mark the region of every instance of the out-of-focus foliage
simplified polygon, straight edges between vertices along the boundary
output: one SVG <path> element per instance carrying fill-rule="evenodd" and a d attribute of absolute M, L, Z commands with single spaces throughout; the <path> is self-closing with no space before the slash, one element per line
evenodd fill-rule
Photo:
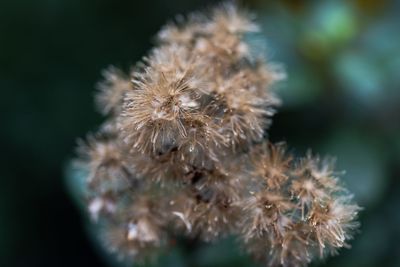
<path fill-rule="evenodd" d="M 0 191 L 0 266 L 106 266 L 108 258 L 95 244 L 83 226 L 84 219 L 66 193 L 63 179 L 65 162 L 72 156 L 76 138 L 95 128 L 100 122 L 100 116 L 94 112 L 92 101 L 94 84 L 100 77 L 100 70 L 112 64 L 125 68 L 138 60 L 151 46 L 149 41 L 163 23 L 178 13 L 184 13 L 206 6 L 206 1 L 194 1 L 68 0 L 53 1 L 1 0 L 0 5 L 0 76 L 2 123 L 0 134 L 3 160 Z M 251 0 L 242 2 L 256 13 L 266 40 L 254 40 L 256 48 L 266 41 L 266 58 L 282 63 L 289 78 L 278 87 L 283 103 L 268 135 L 274 141 L 286 140 L 300 155 L 310 146 L 315 153 L 336 155 L 338 169 L 347 170 L 343 177 L 349 190 L 355 193 L 355 198 L 364 209 L 361 213 L 361 232 L 352 243 L 353 248 L 320 265 L 327 266 L 395 267 L 400 265 L 400 132 L 400 15 L 400 0 L 333 0 L 321 1 L 291 0 L 275 1 Z M 233 240 L 226 240 L 210 247 L 199 244 L 185 244 L 176 247 L 151 266 L 251 266 L 251 260 L 239 254 Z"/>

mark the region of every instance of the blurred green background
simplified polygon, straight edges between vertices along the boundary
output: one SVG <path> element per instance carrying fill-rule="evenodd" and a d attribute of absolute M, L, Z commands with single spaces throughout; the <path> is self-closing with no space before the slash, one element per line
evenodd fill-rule
<path fill-rule="evenodd" d="M 0 227 L 0 266 L 10 267 L 85 266 L 107 266 L 106 259 L 86 230 L 86 219 L 68 194 L 65 178 L 65 169 L 74 152 L 77 138 L 96 128 L 102 120 L 93 105 L 94 84 L 99 80 L 101 70 L 111 64 L 127 69 L 144 55 L 152 45 L 152 37 L 165 22 L 176 15 L 204 7 L 216 1 L 192 0 L 144 0 L 0 0 L 0 54 L 1 124 Z M 288 73 L 288 79 L 276 88 L 284 101 L 268 134 L 273 141 L 286 141 L 295 153 L 304 153 L 309 147 L 316 153 L 337 156 L 338 170 L 346 170 L 344 180 L 360 205 L 366 209 L 361 213 L 361 232 L 352 243 L 353 249 L 341 251 L 341 255 L 314 266 L 399 267 L 400 261 L 400 1 L 379 0 L 317 1 L 272 1 L 253 0 L 242 2 L 257 14 L 264 33 L 252 41 L 257 47 L 266 42 L 265 55 L 274 61 L 281 63 Z M 198 267 L 231 266 L 255 266 L 235 248 L 231 239 L 211 246 L 202 246 L 194 251 L 188 247 L 177 248 L 163 257 L 157 266 L 194 266 Z"/>

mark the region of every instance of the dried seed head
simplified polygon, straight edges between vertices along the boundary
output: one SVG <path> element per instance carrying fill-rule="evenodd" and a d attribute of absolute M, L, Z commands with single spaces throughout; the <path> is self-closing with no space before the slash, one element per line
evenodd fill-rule
<path fill-rule="evenodd" d="M 159 34 L 160 46 L 154 49 L 145 60 L 145 66 L 133 76 L 134 89 L 126 94 L 122 113 L 118 120 L 122 138 L 125 142 L 144 153 L 163 153 L 171 147 L 177 147 L 188 150 L 181 155 L 195 163 L 194 155 L 203 155 L 221 145 L 228 145 L 232 148 L 248 146 L 251 142 L 261 139 L 278 102 L 270 90 L 271 84 L 277 80 L 279 75 L 260 58 L 255 61 L 246 53 L 247 45 L 242 38 L 244 33 L 255 31 L 257 27 L 248 17 L 239 12 L 235 6 L 227 4 L 213 11 L 210 16 L 192 15 L 187 24 L 166 26 Z M 216 158 L 215 151 L 209 154 L 209 158 Z"/>
<path fill-rule="evenodd" d="M 322 257 L 335 252 L 340 248 L 347 246 L 347 240 L 351 239 L 353 231 L 358 227 L 356 218 L 360 208 L 351 202 L 351 196 L 337 185 L 337 179 L 331 161 L 321 161 L 318 157 L 314 159 L 310 153 L 304 158 L 299 160 L 300 163 L 293 162 L 292 157 L 286 154 L 282 145 L 275 146 L 271 144 L 265 144 L 252 151 L 252 161 L 253 173 L 263 178 L 264 170 L 268 170 L 266 185 L 238 204 L 243 207 L 245 214 L 242 221 L 242 232 L 244 236 L 244 241 L 249 251 L 259 258 L 263 257 L 268 250 L 271 256 L 268 260 L 270 266 L 304 266 L 317 256 Z M 267 182 L 274 176 L 273 182 Z"/>
<path fill-rule="evenodd" d="M 103 71 L 104 80 L 98 84 L 98 92 L 96 96 L 96 103 L 99 109 L 104 115 L 111 114 L 117 114 L 121 111 L 122 103 L 125 93 L 132 89 L 132 84 L 129 78 L 120 70 L 113 66 L 112 66 L 107 69 Z"/>
<path fill-rule="evenodd" d="M 271 87 L 285 75 L 256 52 L 244 36 L 259 30 L 250 15 L 237 9 L 233 4 L 225 4 L 206 14 L 191 14 L 186 21 L 181 17 L 164 27 L 157 36 L 157 46 L 139 63 L 128 77 L 113 67 L 104 72 L 105 80 L 99 86 L 97 102 L 103 114 L 108 115 L 108 119 L 101 127 L 98 134 L 80 146 L 83 167 L 88 170 L 87 185 L 88 210 L 93 220 L 101 225 L 104 243 L 109 250 L 128 260 L 140 260 L 152 255 L 156 250 L 169 244 L 178 235 L 210 241 L 232 234 L 238 236 L 244 247 L 256 258 L 265 262 L 267 266 L 305 267 L 312 259 L 336 252 L 339 248 L 348 246 L 347 242 L 358 225 L 356 219 L 359 207 L 352 203 L 349 193 L 339 185 L 338 173 L 334 171 L 332 161 L 322 160 L 309 154 L 300 160 L 286 152 L 286 145 L 263 142 L 272 116 L 279 101 L 274 95 Z"/>
<path fill-rule="evenodd" d="M 252 175 L 253 175 L 262 179 L 265 181 L 267 187 L 271 189 L 278 189 L 285 184 L 289 177 L 289 170 L 292 159 L 291 155 L 286 155 L 285 146 L 284 144 L 273 145 L 271 144 L 264 143 L 260 145 L 253 147 L 250 155 L 252 162 L 253 166 Z"/>
<path fill-rule="evenodd" d="M 82 158 L 81 164 L 86 165 L 89 172 L 87 180 L 90 189 L 100 193 L 106 193 L 110 191 L 120 191 L 130 186 L 132 181 L 134 180 L 134 171 L 129 164 L 125 157 L 124 150 L 117 141 L 110 139 L 100 137 L 88 136 L 88 143 L 81 142 L 79 149 L 79 153 L 81 154 Z"/>
<path fill-rule="evenodd" d="M 120 258 L 130 261 L 140 261 L 150 257 L 154 257 L 152 251 L 164 245 L 166 241 L 165 224 L 166 221 L 158 206 L 154 204 L 149 193 L 144 192 L 141 196 L 133 197 L 135 198 L 126 199 L 117 206 L 113 216 L 107 218 L 104 222 L 108 223 L 103 226 L 102 232 L 103 236 L 103 241 L 110 251 L 117 253 Z"/>
<path fill-rule="evenodd" d="M 127 144 L 132 144 L 134 148 L 146 153 L 166 150 L 165 147 L 177 145 L 176 141 L 178 138 L 187 136 L 187 123 L 191 121 L 194 114 L 198 112 L 199 106 L 197 102 L 198 95 L 195 88 L 190 87 L 190 74 L 185 74 L 181 77 L 173 76 L 162 73 L 156 73 L 149 69 L 143 81 L 135 81 L 136 88 L 126 94 L 123 112 L 119 120 L 120 126 L 122 133 L 122 137 Z"/>
<path fill-rule="evenodd" d="M 359 224 L 355 221 L 357 214 L 360 209 L 357 205 L 351 204 L 348 197 L 343 197 L 330 200 L 325 206 L 321 205 L 313 205 L 307 220 L 312 228 L 312 234 L 310 238 L 314 239 L 319 246 L 320 256 L 322 257 L 327 253 L 335 253 L 340 248 L 348 246 L 347 244 L 347 240 L 351 239 L 353 231 L 358 228 Z"/>

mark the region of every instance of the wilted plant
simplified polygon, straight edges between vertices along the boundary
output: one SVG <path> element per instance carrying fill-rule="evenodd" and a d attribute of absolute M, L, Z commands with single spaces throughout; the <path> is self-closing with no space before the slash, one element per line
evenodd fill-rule
<path fill-rule="evenodd" d="M 108 118 L 100 130 L 80 146 L 81 162 L 88 171 L 88 210 L 93 220 L 101 222 L 103 239 L 107 247 L 126 260 L 142 259 L 152 254 L 156 248 L 170 245 L 172 240 L 184 232 L 188 237 L 211 241 L 229 235 L 237 236 L 246 250 L 268 266 L 305 266 L 314 258 L 334 253 L 340 248 L 345 247 L 358 225 L 356 219 L 359 207 L 351 202 L 351 196 L 341 185 L 330 161 L 307 154 L 304 158 L 296 159 L 286 152 L 285 145 L 266 142 L 265 132 L 279 102 L 272 91 L 273 84 L 284 77 L 281 71 L 258 54 L 246 40 L 247 35 L 259 30 L 249 14 L 239 11 L 233 4 L 226 4 L 206 14 L 197 13 L 189 15 L 186 20 L 168 24 L 158 34 L 158 44 L 128 76 L 113 67 L 104 72 L 105 80 L 100 84 L 97 99 L 99 108 Z"/>

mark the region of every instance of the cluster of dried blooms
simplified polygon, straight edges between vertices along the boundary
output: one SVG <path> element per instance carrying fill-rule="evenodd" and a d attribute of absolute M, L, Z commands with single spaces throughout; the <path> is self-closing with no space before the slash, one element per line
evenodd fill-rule
<path fill-rule="evenodd" d="M 305 266 L 314 258 L 324 256 L 346 246 L 358 224 L 355 220 L 360 207 L 351 203 L 351 196 L 340 186 L 331 162 L 308 155 L 298 160 L 285 152 L 285 145 L 266 142 L 265 131 L 279 101 L 271 91 L 271 85 L 284 76 L 271 64 L 266 64 L 265 59 L 253 51 L 245 37 L 259 29 L 248 14 L 240 11 L 233 5 L 224 5 L 207 14 L 192 14 L 184 21 L 166 26 L 158 33 L 158 45 L 128 76 L 113 67 L 104 72 L 105 80 L 100 84 L 97 99 L 98 106 L 108 119 L 98 132 L 80 146 L 81 160 L 88 172 L 88 209 L 92 219 L 101 225 L 102 238 L 109 249 L 125 259 L 142 259 L 152 255 L 157 248 L 171 245 L 173 239 L 184 233 L 187 237 L 211 241 L 229 235 L 237 236 L 247 251 L 270 266 Z"/>

